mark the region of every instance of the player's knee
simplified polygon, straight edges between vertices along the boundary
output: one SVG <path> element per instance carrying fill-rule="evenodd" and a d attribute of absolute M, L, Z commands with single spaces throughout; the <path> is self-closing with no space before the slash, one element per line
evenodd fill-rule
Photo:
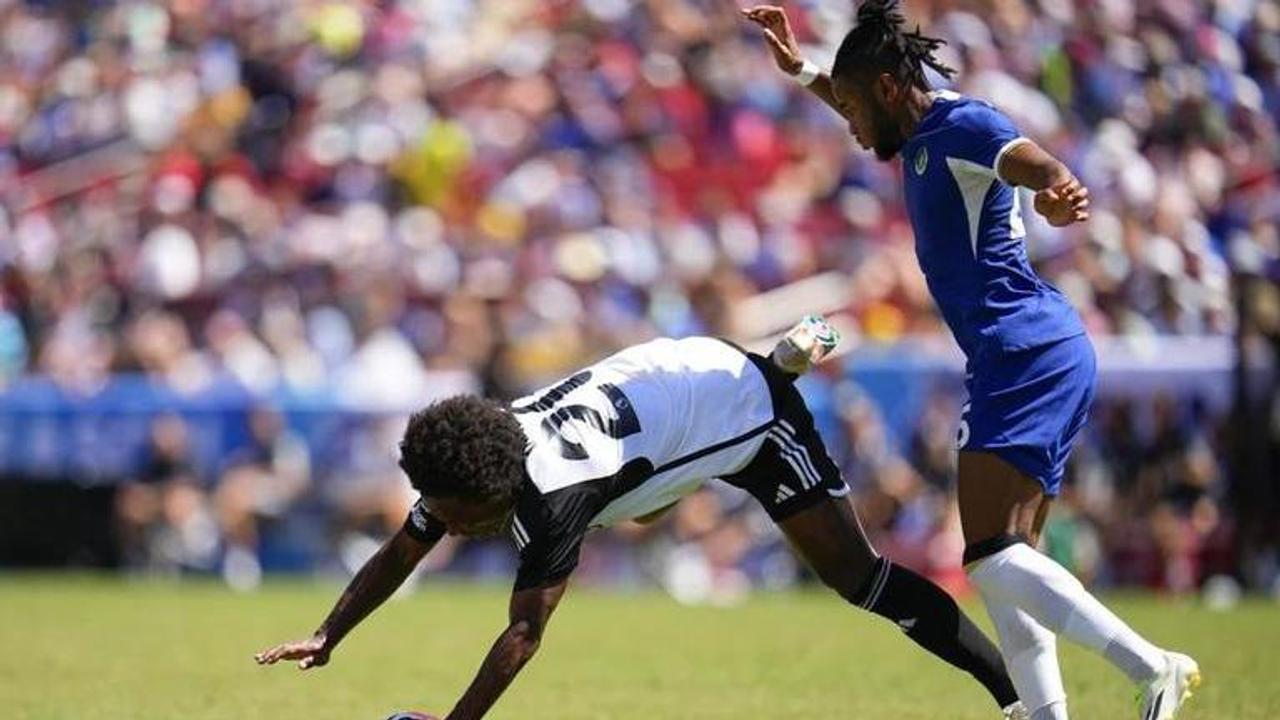
<path fill-rule="evenodd" d="M 540 624 L 522 619 L 512 623 L 508 629 L 508 636 L 515 645 L 522 661 L 526 661 L 534 656 L 540 647 L 542 635 L 542 629 Z"/>

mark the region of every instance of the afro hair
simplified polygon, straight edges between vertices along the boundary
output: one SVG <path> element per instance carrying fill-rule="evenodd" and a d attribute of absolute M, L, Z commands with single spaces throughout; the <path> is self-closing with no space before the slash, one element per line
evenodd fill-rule
<path fill-rule="evenodd" d="M 426 497 L 451 497 L 474 501 L 514 498 L 523 479 L 526 439 L 518 422 L 508 409 L 496 402 L 473 396 L 457 396 L 435 403 L 411 416 L 400 446 L 400 467 L 406 472 L 413 487 Z"/>

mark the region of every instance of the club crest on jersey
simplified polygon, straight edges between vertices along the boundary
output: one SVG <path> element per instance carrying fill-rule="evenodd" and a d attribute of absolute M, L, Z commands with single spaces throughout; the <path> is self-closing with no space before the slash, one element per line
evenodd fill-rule
<path fill-rule="evenodd" d="M 928 157 L 927 148 L 921 147 L 917 153 L 914 160 L 914 168 L 917 175 L 923 175 L 927 167 Z"/>

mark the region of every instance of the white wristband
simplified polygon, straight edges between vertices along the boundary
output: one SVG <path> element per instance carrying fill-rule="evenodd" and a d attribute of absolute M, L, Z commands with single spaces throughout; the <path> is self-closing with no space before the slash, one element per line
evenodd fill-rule
<path fill-rule="evenodd" d="M 798 83 L 806 87 L 812 84 L 821 73 L 821 70 L 816 64 L 806 58 L 797 74 L 793 76 Z"/>

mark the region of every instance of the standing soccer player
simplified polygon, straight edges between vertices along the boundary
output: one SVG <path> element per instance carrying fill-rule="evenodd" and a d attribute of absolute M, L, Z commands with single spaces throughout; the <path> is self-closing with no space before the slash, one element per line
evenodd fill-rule
<path fill-rule="evenodd" d="M 905 200 L 915 234 L 917 256 L 934 300 L 967 358 L 967 393 L 959 434 L 958 498 L 966 546 L 963 561 L 995 624 L 1008 668 L 1021 698 L 1034 720 L 1067 719 L 1065 695 L 1056 658 L 1055 633 L 1063 634 L 1102 655 L 1140 687 L 1140 720 L 1172 718 L 1200 679 L 1197 664 L 1185 655 L 1164 651 L 1145 640 L 1085 590 L 1067 570 L 1034 550 L 1052 499 L 1058 494 L 1069 449 L 1088 416 L 1095 386 L 1095 356 L 1080 319 L 1066 298 L 1036 275 L 1027 260 L 1017 186 L 1034 189 L 1034 209 L 1056 227 L 1088 219 L 1088 192 L 1063 164 L 1017 131 L 1008 118 L 989 104 L 946 91 L 931 92 L 924 73 L 926 65 L 947 78 L 954 73 L 932 55 L 943 41 L 906 30 L 895 0 L 868 0 L 859 9 L 856 26 L 844 37 L 829 76 L 801 56 L 782 9 L 758 6 L 742 13 L 762 27 L 777 64 L 845 118 L 857 142 L 884 162 L 902 156 Z"/>
<path fill-rule="evenodd" d="M 772 361 L 713 338 L 662 339 L 629 348 L 507 408 L 476 397 L 457 397 L 433 405 L 411 417 L 401 445 L 401 466 L 421 496 L 402 528 L 359 571 L 319 629 L 307 640 L 279 645 L 256 655 L 260 664 L 296 659 L 302 669 L 323 665 L 345 635 L 394 591 L 445 532 L 469 536 L 508 532 L 519 550 L 520 561 L 509 610 L 509 622 L 447 720 L 480 719 L 539 648 L 545 627 L 577 564 L 586 531 L 630 519 L 651 520 L 710 478 L 720 478 L 751 493 L 822 580 L 852 604 L 893 621 L 916 643 L 980 681 L 1009 718 L 1025 718 L 998 650 L 941 589 L 924 578 L 879 556 L 866 540 L 838 468 L 828 456 L 812 417 L 791 380 L 832 347 L 838 336 L 819 319 L 805 319 L 775 351 Z"/>

